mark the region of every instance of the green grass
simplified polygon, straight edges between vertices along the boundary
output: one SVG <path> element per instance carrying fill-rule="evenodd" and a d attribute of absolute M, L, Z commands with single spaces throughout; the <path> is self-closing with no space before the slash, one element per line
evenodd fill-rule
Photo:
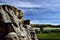
<path fill-rule="evenodd" d="M 60 40 L 60 33 L 37 33 L 37 36 L 39 40 Z"/>

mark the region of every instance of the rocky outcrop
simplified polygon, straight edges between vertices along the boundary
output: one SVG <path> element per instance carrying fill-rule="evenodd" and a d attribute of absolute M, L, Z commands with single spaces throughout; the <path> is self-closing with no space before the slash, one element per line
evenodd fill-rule
<path fill-rule="evenodd" d="M 30 23 L 29 26 L 27 26 L 28 24 L 24 24 L 23 14 L 21 10 L 18 10 L 18 9 L 12 6 L 9 6 L 9 5 L 0 5 L 0 40 L 37 40 L 36 33 L 35 32 L 31 32 L 34 31 L 30 25 Z M 32 29 L 32 31 L 30 29 Z M 29 27 L 30 26 L 30 28 Z M 27 27 L 28 27 L 28 28 Z M 29 28 L 29 29 L 28 28 Z M 28 30 L 29 30 L 29 31 Z M 32 34 L 33 33 L 33 34 Z"/>

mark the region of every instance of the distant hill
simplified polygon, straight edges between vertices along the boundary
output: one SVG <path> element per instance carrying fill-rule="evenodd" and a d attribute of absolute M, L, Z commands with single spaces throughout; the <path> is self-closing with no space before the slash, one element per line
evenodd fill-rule
<path fill-rule="evenodd" d="M 46 24 L 31 24 L 32 27 L 36 27 L 40 28 L 41 26 L 44 27 L 60 27 L 60 25 L 56 25 Z"/>

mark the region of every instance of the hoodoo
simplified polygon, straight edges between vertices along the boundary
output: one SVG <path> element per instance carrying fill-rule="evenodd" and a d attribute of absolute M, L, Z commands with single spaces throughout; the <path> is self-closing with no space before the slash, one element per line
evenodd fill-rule
<path fill-rule="evenodd" d="M 8 5 L 0 5 L 0 40 L 38 40 L 36 36 L 35 30 L 30 26 L 30 21 L 29 20 L 25 20 L 23 19 L 23 15 L 22 11 L 17 9 L 16 7 Z"/>

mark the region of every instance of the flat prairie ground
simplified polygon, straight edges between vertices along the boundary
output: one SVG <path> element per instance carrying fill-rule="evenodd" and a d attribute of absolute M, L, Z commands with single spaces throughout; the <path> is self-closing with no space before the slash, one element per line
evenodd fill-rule
<path fill-rule="evenodd" d="M 39 40 L 60 40 L 60 33 L 37 33 L 37 36 Z"/>
<path fill-rule="evenodd" d="M 60 40 L 60 32 L 51 32 L 47 33 L 39 32 L 37 34 L 38 40 Z M 54 29 L 60 30 L 60 28 L 44 28 L 45 32 L 47 30 L 52 30 L 50 29 L 56 30 Z"/>

